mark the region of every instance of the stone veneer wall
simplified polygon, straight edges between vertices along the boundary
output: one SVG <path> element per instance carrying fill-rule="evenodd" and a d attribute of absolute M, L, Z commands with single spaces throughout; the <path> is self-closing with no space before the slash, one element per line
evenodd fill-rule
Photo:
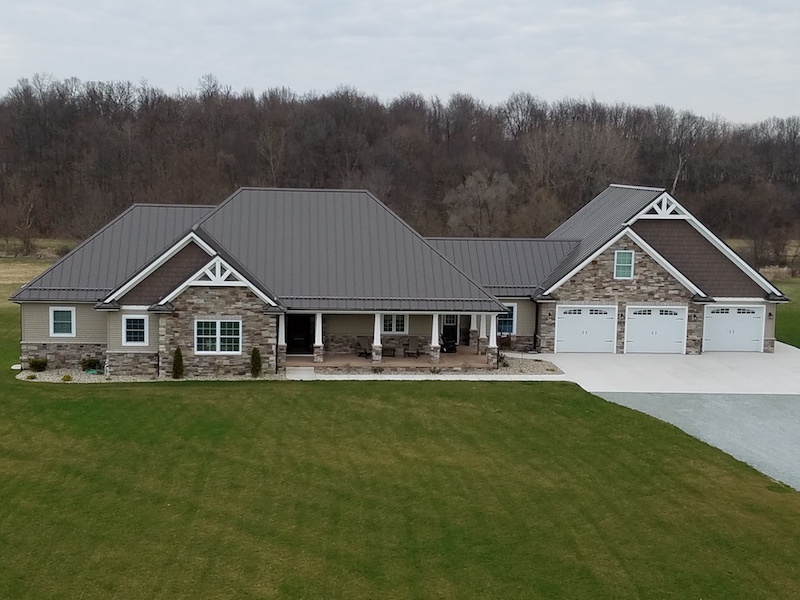
<path fill-rule="evenodd" d="M 624 350 L 626 308 L 629 304 L 642 305 L 666 305 L 688 306 L 686 354 L 700 354 L 702 347 L 703 307 L 690 301 L 693 294 L 677 281 L 631 240 L 624 236 L 553 293 L 559 304 L 594 304 L 617 305 L 618 310 L 617 327 L 617 352 L 621 354 Z M 556 304 L 547 303 L 539 305 L 539 351 L 552 353 L 554 349 Z M 634 278 L 630 280 L 613 279 L 615 254 L 617 250 L 634 250 Z"/>
<path fill-rule="evenodd" d="M 70 368 L 81 369 L 81 360 L 88 357 L 95 358 L 104 363 L 106 359 L 106 344 L 46 343 L 21 343 L 21 369 L 29 369 L 29 358 L 47 358 L 47 369 Z"/>
<path fill-rule="evenodd" d="M 157 377 L 158 373 L 159 355 L 153 352 L 148 353 L 138 352 L 112 352 L 107 354 L 107 364 L 109 375 L 116 376 Z"/>
<path fill-rule="evenodd" d="M 329 335 L 325 334 L 323 338 L 325 350 L 325 354 L 339 355 L 358 354 L 356 341 L 358 337 L 368 337 L 371 343 L 373 335 L 365 336 L 334 334 Z M 382 334 L 381 339 L 381 343 L 383 350 L 387 347 L 392 347 L 396 349 L 396 356 L 400 357 L 403 356 L 403 350 L 408 347 L 408 341 L 410 337 L 417 337 L 419 341 L 418 347 L 421 355 L 430 353 L 430 340 L 429 336 L 424 337 L 419 336 Z"/>
<path fill-rule="evenodd" d="M 260 348 L 264 373 L 276 371 L 277 337 L 277 315 L 263 314 L 262 309 L 263 302 L 245 287 L 216 287 L 194 286 L 189 288 L 173 301 L 174 310 L 172 314 L 161 316 L 159 324 L 159 349 L 160 377 L 169 378 L 171 374 L 173 354 L 177 346 L 181 346 L 186 377 L 209 377 L 229 375 L 245 375 L 249 373 L 252 348 L 256 346 Z M 194 355 L 194 323 L 196 318 L 228 318 L 242 319 L 242 354 L 222 355 Z"/>

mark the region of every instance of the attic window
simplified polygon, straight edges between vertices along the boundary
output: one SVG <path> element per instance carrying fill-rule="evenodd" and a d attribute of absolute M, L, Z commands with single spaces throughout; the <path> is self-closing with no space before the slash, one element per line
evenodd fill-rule
<path fill-rule="evenodd" d="M 614 275 L 614 279 L 633 279 L 633 270 L 634 252 L 630 250 L 620 250 L 615 252 Z"/>

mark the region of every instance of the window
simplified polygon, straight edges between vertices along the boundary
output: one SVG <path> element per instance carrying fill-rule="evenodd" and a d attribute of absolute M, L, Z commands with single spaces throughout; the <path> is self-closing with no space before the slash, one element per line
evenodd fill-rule
<path fill-rule="evenodd" d="M 499 314 L 497 318 L 497 332 L 500 334 L 509 334 L 516 335 L 516 315 L 517 305 L 514 303 L 510 303 L 504 302 L 504 305 L 509 308 L 508 312 Z"/>
<path fill-rule="evenodd" d="M 563 311 L 564 316 L 565 315 L 578 315 L 582 314 L 582 309 L 567 309 Z"/>
<path fill-rule="evenodd" d="M 621 250 L 615 252 L 614 279 L 633 279 L 633 270 L 634 252 L 629 250 Z"/>
<path fill-rule="evenodd" d="M 241 320 L 196 320 L 195 325 L 195 353 L 202 354 L 241 354 Z"/>
<path fill-rule="evenodd" d="M 631 312 L 635 316 L 647 316 L 652 315 L 652 310 L 650 309 L 638 309 Z"/>
<path fill-rule="evenodd" d="M 745 308 L 737 308 L 737 314 L 754 314 L 757 312 L 753 309 Z"/>
<path fill-rule="evenodd" d="M 133 346 L 146 346 L 149 342 L 149 336 L 148 327 L 149 317 L 146 315 L 125 315 L 122 320 L 122 345 Z"/>
<path fill-rule="evenodd" d="M 607 315 L 608 311 L 604 309 L 589 309 L 589 314 L 592 315 Z"/>
<path fill-rule="evenodd" d="M 50 336 L 55 337 L 75 337 L 75 307 L 50 307 Z"/>
<path fill-rule="evenodd" d="M 444 316 L 444 325 L 449 326 L 453 326 L 457 325 L 457 315 L 456 315 L 449 314 Z"/>
<path fill-rule="evenodd" d="M 667 309 L 659 309 L 659 315 L 662 316 L 677 316 L 678 314 L 677 310 Z"/>
<path fill-rule="evenodd" d="M 382 333 L 386 334 L 389 333 L 394 333 L 403 334 L 407 333 L 407 326 L 408 322 L 407 315 L 403 314 L 383 314 L 383 320 Z"/>

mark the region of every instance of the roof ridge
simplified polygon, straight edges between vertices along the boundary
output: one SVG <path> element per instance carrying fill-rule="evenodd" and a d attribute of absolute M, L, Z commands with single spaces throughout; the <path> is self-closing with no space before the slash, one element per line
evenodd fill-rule
<path fill-rule="evenodd" d="M 511 241 L 534 242 L 545 242 L 552 243 L 557 242 L 572 241 L 579 242 L 579 239 L 562 238 L 554 239 L 547 239 L 546 237 L 536 238 L 512 237 L 514 238 L 494 237 L 482 237 L 460 236 L 432 236 L 424 238 L 428 240 L 443 240 L 472 241 Z"/>
<path fill-rule="evenodd" d="M 218 205 L 210 204 L 191 204 L 169 203 L 160 203 L 149 202 L 140 203 L 142 202 L 137 202 L 130 205 L 137 207 L 154 207 L 177 208 L 213 208 Z"/>
<path fill-rule="evenodd" d="M 631 189 L 645 190 L 652 191 L 660 191 L 665 192 L 667 188 L 661 187 L 656 187 L 636 185 L 622 184 L 609 184 L 609 187 L 614 187 L 618 188 Z"/>

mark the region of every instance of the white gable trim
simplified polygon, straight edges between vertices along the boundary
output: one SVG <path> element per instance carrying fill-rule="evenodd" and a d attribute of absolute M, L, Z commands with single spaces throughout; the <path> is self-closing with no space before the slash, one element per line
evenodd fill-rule
<path fill-rule="evenodd" d="M 210 256 L 215 256 L 216 252 L 207 244 L 193 232 L 190 232 L 162 254 L 146 268 L 129 280 L 122 286 L 115 290 L 103 300 L 103 303 L 109 303 L 117 300 L 122 297 L 184 248 L 190 243 L 195 243 Z"/>
<path fill-rule="evenodd" d="M 706 296 L 703 292 L 647 243 L 629 227 L 626 227 L 607 242 L 556 283 L 543 293 L 549 295 L 560 287 L 625 235 L 634 242 L 647 254 L 652 258 L 673 277 L 686 288 L 695 294 Z M 613 277 L 613 273 L 609 273 L 609 278 Z"/>
<path fill-rule="evenodd" d="M 219 256 L 215 257 L 182 284 L 161 300 L 158 304 L 163 305 L 171 301 L 190 287 L 246 287 L 260 299 L 268 305 L 275 307 L 276 303 L 262 292 L 235 269 Z"/>
<path fill-rule="evenodd" d="M 633 225 L 638 219 L 671 218 L 685 219 L 719 251 L 728 258 L 765 291 L 779 295 L 783 294 L 754 269 L 726 244 L 715 235 L 668 193 L 666 191 L 658 198 L 630 220 L 626 225 Z M 671 213 L 661 215 L 652 213 L 656 205 L 661 205 L 673 207 Z"/>

